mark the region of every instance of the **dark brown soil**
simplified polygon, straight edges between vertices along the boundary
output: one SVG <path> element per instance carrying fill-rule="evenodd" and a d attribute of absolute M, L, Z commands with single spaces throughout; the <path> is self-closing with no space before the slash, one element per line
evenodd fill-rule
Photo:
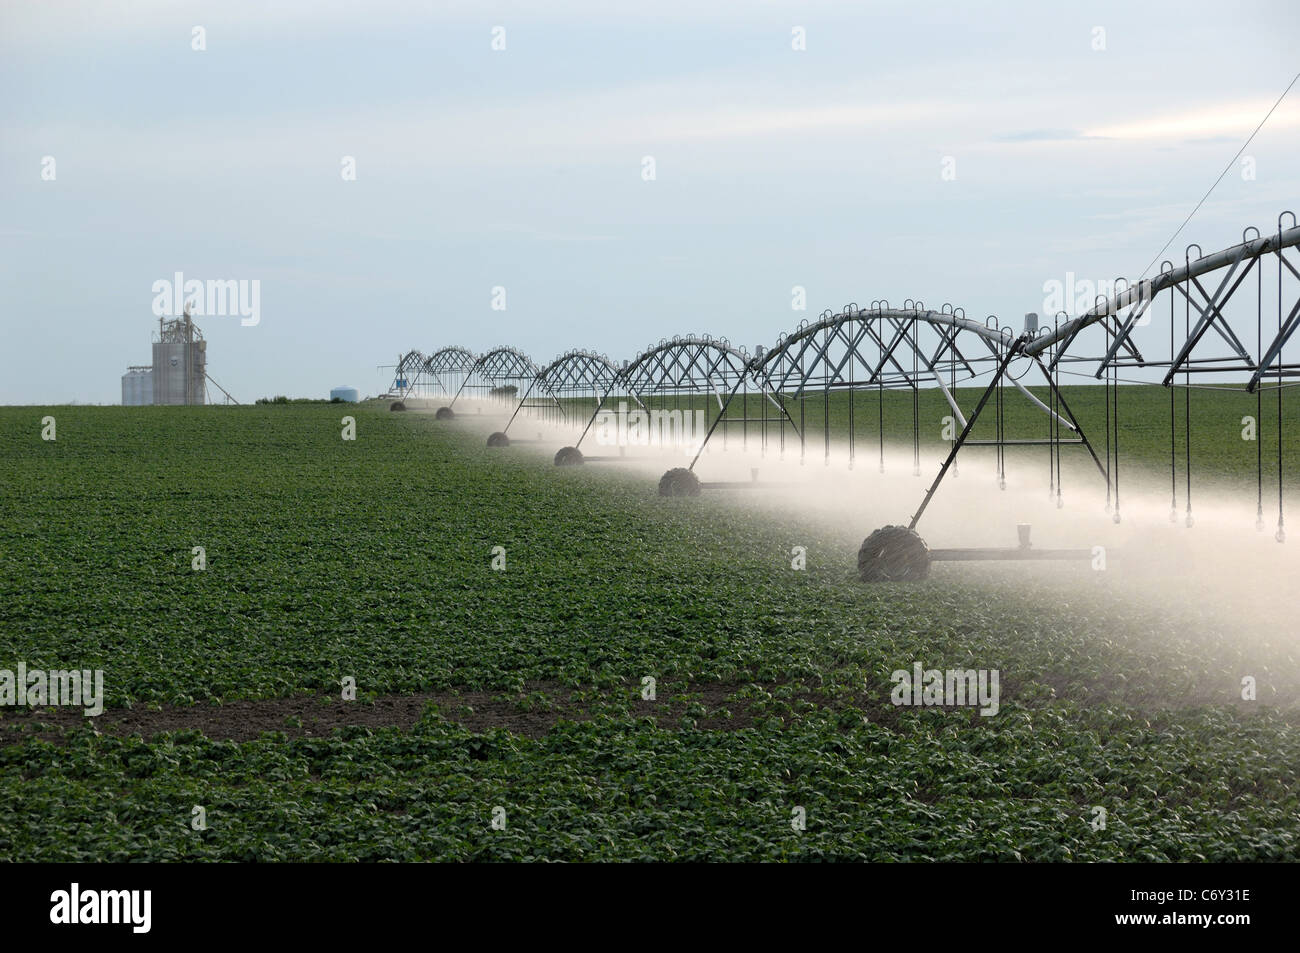
<path fill-rule="evenodd" d="M 442 715 L 480 733 L 499 727 L 534 737 L 544 734 L 560 717 L 558 710 L 528 711 L 498 694 L 477 692 L 436 692 L 407 695 L 389 695 L 362 701 L 343 701 L 339 697 L 305 696 L 252 700 L 231 700 L 220 705 L 166 706 L 159 708 L 108 709 L 93 720 L 85 718 L 79 709 L 7 709 L 0 720 L 0 738 L 12 737 L 15 733 L 35 730 L 38 723 L 66 730 L 89 720 L 100 733 L 123 736 L 138 735 L 146 738 L 169 731 L 196 730 L 213 739 L 243 741 L 254 739 L 265 732 L 283 732 L 292 737 L 328 736 L 334 729 L 350 725 L 410 729 L 417 723 L 430 703 L 438 705 Z"/>
<path fill-rule="evenodd" d="M 231 700 L 219 705 L 170 706 L 109 709 L 91 721 L 77 708 L 0 708 L 0 748 L 36 736 L 59 744 L 67 731 L 91 723 L 102 735 L 151 737 L 166 732 L 194 730 L 214 740 L 249 741 L 267 732 L 281 732 L 290 737 L 322 737 L 348 725 L 411 730 L 432 704 L 440 716 L 480 734 L 500 728 L 530 738 L 542 738 L 560 722 L 583 722 L 600 713 L 648 719 L 661 728 L 718 731 L 744 730 L 762 723 L 775 727 L 795 721 L 816 709 L 847 713 L 894 731 L 904 710 L 893 706 L 880 692 L 831 695 L 805 687 L 791 691 L 788 683 L 731 681 L 712 683 L 658 683 L 656 701 L 641 700 L 639 685 L 629 684 L 619 689 L 575 690 L 555 682 L 530 683 L 522 693 L 449 690 L 402 695 L 386 695 L 347 703 L 336 696 L 305 696 L 252 700 Z M 967 718 L 974 727 L 984 722 L 973 707 L 951 712 L 953 718 Z M 1224 705 L 1227 699 L 1187 698 L 1186 704 Z M 1013 681 L 1003 684 L 1003 702 L 1016 694 Z M 1285 709 L 1284 715 L 1300 726 L 1300 709 Z M 1155 709 L 1170 707 L 1167 699 Z"/>
<path fill-rule="evenodd" d="M 628 686 L 626 692 L 580 693 L 555 684 L 532 684 L 520 695 L 467 690 L 383 696 L 348 703 L 337 697 L 307 696 L 254 700 L 232 700 L 219 705 L 172 706 L 109 709 L 93 720 L 85 718 L 79 709 L 48 708 L 36 710 L 13 708 L 0 710 L 0 745 L 35 736 L 58 742 L 66 731 L 90 721 L 102 735 L 153 737 L 164 732 L 192 730 L 216 740 L 248 741 L 266 732 L 282 732 L 291 737 L 320 737 L 346 726 L 413 728 L 432 703 L 443 717 L 479 733 L 501 728 L 530 738 L 542 737 L 561 721 L 586 721 L 598 705 L 629 698 L 631 715 L 651 719 L 661 727 L 727 731 L 750 728 L 769 713 L 756 710 L 756 699 L 731 697 L 753 683 L 729 682 L 684 685 L 658 684 L 657 701 L 641 700 L 639 686 Z M 784 704 L 812 703 L 838 708 L 847 706 L 803 691 Z M 887 706 L 872 719 L 891 722 L 895 711 Z M 768 692 L 780 686 L 763 685 Z"/>

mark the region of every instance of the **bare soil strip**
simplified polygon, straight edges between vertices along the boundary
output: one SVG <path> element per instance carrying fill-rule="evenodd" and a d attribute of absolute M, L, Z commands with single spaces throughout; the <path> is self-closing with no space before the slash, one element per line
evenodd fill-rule
<path fill-rule="evenodd" d="M 92 720 L 76 708 L 7 709 L 0 713 L 0 744 L 14 743 L 34 735 L 58 742 L 65 732 L 91 722 L 100 734 L 149 738 L 167 732 L 195 730 L 214 740 L 250 741 L 267 732 L 281 732 L 290 737 L 323 737 L 344 726 L 413 728 L 431 705 L 437 706 L 438 714 L 479 734 L 500 728 L 531 738 L 542 737 L 561 721 L 575 722 L 590 719 L 594 705 L 589 701 L 575 701 L 574 696 L 592 694 L 566 689 L 554 684 L 534 684 L 520 694 L 474 691 L 444 691 L 376 697 L 372 700 L 344 701 L 337 697 L 307 696 L 252 700 L 231 700 L 219 705 L 172 706 L 108 709 Z M 751 683 L 736 682 L 659 688 L 660 696 L 690 694 L 690 700 L 643 701 L 633 687 L 631 709 L 637 717 L 646 717 L 665 727 L 677 727 L 690 704 L 701 704 L 708 714 L 695 719 L 695 727 L 707 730 L 736 730 L 753 726 L 752 699 L 728 699 Z M 548 698 L 542 706 L 535 704 L 539 692 Z"/>
<path fill-rule="evenodd" d="M 527 738 L 542 738 L 560 723 L 590 720 L 598 710 L 648 719 L 660 728 L 732 731 L 750 728 L 767 718 L 778 717 L 787 722 L 812 708 L 855 714 L 876 724 L 895 730 L 901 711 L 879 692 L 832 696 L 804 688 L 786 692 L 789 683 L 729 682 L 658 685 L 658 701 L 641 700 L 638 685 L 619 691 L 576 690 L 553 682 L 528 684 L 522 693 L 457 690 L 387 695 L 347 702 L 335 696 L 303 696 L 250 700 L 230 700 L 218 705 L 143 707 L 107 710 L 90 720 L 77 708 L 0 708 L 0 747 L 36 737 L 61 744 L 69 731 L 91 724 L 101 735 L 150 738 L 169 732 L 196 731 L 213 740 L 252 741 L 267 733 L 280 732 L 291 738 L 325 737 L 346 726 L 411 730 L 434 705 L 439 716 L 481 734 L 500 728 Z M 1161 711 L 1192 706 L 1226 704 L 1222 697 L 1154 698 L 1140 708 L 1158 723 Z M 968 718 L 974 726 L 983 721 L 974 707 L 950 711 L 953 718 Z M 1300 726 L 1300 710 L 1291 707 L 1284 713 Z M 1242 703 L 1231 707 L 1254 711 L 1253 707 Z M 1004 703 L 1014 692 L 1003 691 Z"/>

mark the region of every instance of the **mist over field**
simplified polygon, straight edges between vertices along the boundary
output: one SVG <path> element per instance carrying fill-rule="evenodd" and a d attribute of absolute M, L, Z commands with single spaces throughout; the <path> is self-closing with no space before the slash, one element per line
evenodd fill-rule
<path fill-rule="evenodd" d="M 1005 489 L 999 489 L 993 448 L 970 449 L 959 457 L 956 469 L 940 487 L 917 528 L 931 547 L 1018 547 L 1017 524 L 1029 523 L 1034 546 L 1044 549 L 1104 549 L 1105 570 L 1095 570 L 1091 558 L 1064 563 L 951 563 L 934 569 L 937 579 L 1015 581 L 1033 598 L 1051 606 L 1109 603 L 1139 610 L 1155 610 L 1215 633 L 1229 633 L 1235 639 L 1286 650 L 1281 658 L 1294 664 L 1300 681 L 1300 645 L 1291 622 L 1298 604 L 1289 590 L 1300 569 L 1300 553 L 1276 540 L 1276 486 L 1265 490 L 1263 530 L 1256 530 L 1256 494 L 1239 479 L 1225 482 L 1223 471 L 1194 476 L 1193 527 L 1186 526 L 1185 482 L 1179 478 L 1177 507 L 1171 519 L 1169 476 L 1158 457 L 1125 458 L 1119 523 L 1107 502 L 1106 481 L 1081 449 L 1062 461 L 1061 508 L 1050 491 L 1046 451 L 1021 448 L 1009 450 Z M 705 491 L 711 502 L 809 527 L 842 543 L 856 545 L 879 526 L 910 521 L 946 456 L 934 445 L 921 452 L 919 475 L 913 475 L 913 447 L 891 437 L 884 447 L 884 472 L 875 440 L 858 440 L 851 469 L 847 443 L 837 436 L 827 455 L 821 433 L 812 434 L 801 464 L 797 436 L 787 433 L 788 448 L 782 454 L 775 425 L 765 448 L 755 426 L 745 449 L 738 430 L 723 450 L 721 438 L 711 442 L 695 467 L 702 480 L 740 484 L 740 488 Z M 650 488 L 666 470 L 690 464 L 698 446 L 601 446 L 593 440 L 583 447 L 602 458 L 590 467 L 637 474 Z M 577 438 L 582 430 L 532 419 L 524 411 L 511 426 L 520 438 L 510 451 L 549 461 L 556 448 Z M 455 424 L 485 437 L 510 418 L 497 406 L 470 402 Z"/>

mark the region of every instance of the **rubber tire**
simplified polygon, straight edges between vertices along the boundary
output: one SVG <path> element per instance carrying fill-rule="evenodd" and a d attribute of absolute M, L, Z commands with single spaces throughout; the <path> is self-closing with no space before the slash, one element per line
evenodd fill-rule
<path fill-rule="evenodd" d="M 562 447 L 555 455 L 554 460 L 555 465 L 560 467 L 582 465 L 584 462 L 584 456 L 578 448 L 570 446 Z"/>
<path fill-rule="evenodd" d="M 450 407 L 441 407 L 436 411 L 435 418 L 439 420 L 444 420 L 454 418 L 454 413 Z"/>
<path fill-rule="evenodd" d="M 913 530 L 897 525 L 888 525 L 873 532 L 861 545 L 858 556 L 858 573 L 862 582 L 888 582 L 917 581 L 927 577 L 930 570 L 929 550 L 923 539 Z"/>
<path fill-rule="evenodd" d="M 390 411 L 399 412 L 406 411 L 407 408 L 403 401 L 398 400 L 390 405 Z"/>
<path fill-rule="evenodd" d="M 487 447 L 492 448 L 499 448 L 509 446 L 509 439 L 507 434 L 503 432 L 493 432 L 487 439 Z"/>
<path fill-rule="evenodd" d="M 667 471 L 660 480 L 658 490 L 660 496 L 698 496 L 700 492 L 700 482 L 697 476 L 690 470 L 686 468 L 674 468 Z"/>

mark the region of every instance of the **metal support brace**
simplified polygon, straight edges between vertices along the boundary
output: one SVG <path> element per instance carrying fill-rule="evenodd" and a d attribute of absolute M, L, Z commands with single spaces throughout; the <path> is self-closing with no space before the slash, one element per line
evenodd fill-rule
<path fill-rule="evenodd" d="M 1028 341 L 1027 337 L 1022 335 L 1014 341 L 1007 351 L 989 385 L 981 397 L 965 427 L 951 449 L 938 474 L 928 490 L 920 506 L 911 519 L 908 528 L 913 531 L 969 435 L 985 406 L 997 387 L 1014 357 L 1022 351 Z"/>

